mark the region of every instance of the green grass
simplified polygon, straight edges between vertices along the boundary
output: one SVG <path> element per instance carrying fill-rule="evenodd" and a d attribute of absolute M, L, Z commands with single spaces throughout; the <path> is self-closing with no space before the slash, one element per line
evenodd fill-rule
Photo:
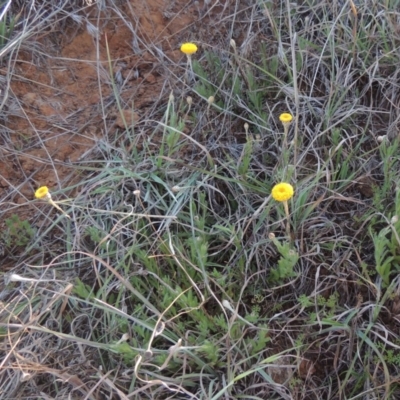
<path fill-rule="evenodd" d="M 240 19 L 244 30 L 257 36 L 256 41 L 205 43 L 192 60 L 194 80 L 184 79 L 186 64 L 165 66 L 166 84 L 152 113 L 131 127 L 107 134 L 89 159 L 75 164 L 80 181 L 65 182 L 61 190 L 51 192 L 54 199 L 72 220 L 55 211 L 52 215 L 43 213 L 30 222 L 12 216 L 1 238 L 8 248 L 24 247 L 17 269 L 6 274 L 1 300 L 0 342 L 3 347 L 0 398 L 33 398 L 41 392 L 60 399 L 72 390 L 80 398 L 99 398 L 95 386 L 106 396 L 134 399 L 397 399 L 400 395 L 398 342 L 400 246 L 400 197 L 397 86 L 399 41 L 396 26 L 399 2 L 386 0 L 383 5 L 375 1 L 354 2 L 358 16 L 352 14 L 349 2 L 271 2 L 261 1 L 249 8 L 226 9 L 225 18 L 234 26 L 234 15 Z M 295 196 L 289 201 L 290 233 L 288 237 L 284 207 L 270 197 L 272 186 L 284 179 L 295 187 Z M 294 116 L 285 145 L 279 113 L 291 112 Z M 123 110 L 117 86 L 109 73 L 116 106 Z M 38 211 L 47 205 L 31 203 Z M 25 381 L 19 388 L 10 380 Z M 102 114 L 107 115 L 107 103 L 103 102 Z"/>

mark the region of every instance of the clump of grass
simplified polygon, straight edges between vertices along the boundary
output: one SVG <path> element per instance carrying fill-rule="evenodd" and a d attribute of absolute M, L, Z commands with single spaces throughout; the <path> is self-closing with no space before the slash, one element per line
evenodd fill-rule
<path fill-rule="evenodd" d="M 152 117 L 128 127 L 115 138 L 109 131 L 95 160 L 79 164 L 83 179 L 73 185 L 66 182 L 62 190 L 78 192 L 68 201 L 70 220 L 59 218 L 56 225 L 48 216 L 27 244 L 30 262 L 6 280 L 0 320 L 5 351 L 1 362 L 11 366 L 0 377 L 3 393 L 33 394 L 43 392 L 62 398 L 70 390 L 89 398 L 98 389 L 109 397 L 122 394 L 129 398 L 287 398 L 396 398 L 400 392 L 395 382 L 399 369 L 396 335 L 398 313 L 400 209 L 398 168 L 399 162 L 398 142 L 393 130 L 397 120 L 395 79 L 398 60 L 394 18 L 396 2 L 333 5 L 326 3 L 287 3 L 281 8 L 260 0 L 250 11 L 244 7 L 226 15 L 248 15 L 247 33 L 259 28 L 271 43 L 206 43 L 192 64 L 193 79 L 182 79 L 188 66 L 168 65 L 163 71 L 168 79 Z M 274 184 L 282 181 L 297 191 L 275 195 Z M 280 127 L 279 116 L 293 109 L 290 129 Z M 117 85 L 113 85 L 116 106 L 122 111 Z M 147 138 L 138 146 L 137 131 Z M 271 198 L 286 202 L 283 210 Z M 59 240 L 51 242 L 48 236 L 56 232 Z M 12 382 L 27 382 L 22 390 Z"/>

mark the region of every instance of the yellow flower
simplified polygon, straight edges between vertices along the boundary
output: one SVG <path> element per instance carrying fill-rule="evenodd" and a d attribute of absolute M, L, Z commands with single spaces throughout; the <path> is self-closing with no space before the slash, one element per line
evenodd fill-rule
<path fill-rule="evenodd" d="M 284 124 L 285 123 L 290 123 L 292 121 L 293 117 L 290 113 L 282 113 L 279 117 L 280 121 Z"/>
<path fill-rule="evenodd" d="M 191 55 L 197 52 L 198 48 L 194 43 L 189 42 L 187 43 L 183 43 L 180 48 L 181 51 L 185 54 L 190 56 Z"/>
<path fill-rule="evenodd" d="M 272 190 L 272 196 L 276 201 L 283 202 L 288 200 L 293 197 L 294 193 L 294 191 L 293 186 L 288 183 L 280 183 L 276 185 L 275 185 Z"/>
<path fill-rule="evenodd" d="M 35 198 L 40 199 L 44 198 L 48 198 L 49 194 L 49 190 L 47 186 L 41 186 L 43 187 L 39 187 L 35 192 Z"/>

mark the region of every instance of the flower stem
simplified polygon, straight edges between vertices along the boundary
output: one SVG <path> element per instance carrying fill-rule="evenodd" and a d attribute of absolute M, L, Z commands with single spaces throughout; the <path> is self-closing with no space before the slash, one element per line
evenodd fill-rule
<path fill-rule="evenodd" d="M 290 217 L 289 210 L 288 201 L 283 201 L 284 208 L 286 216 L 286 231 L 289 238 L 290 240 Z"/>
<path fill-rule="evenodd" d="M 187 67 L 185 75 L 185 79 L 187 84 L 190 84 L 194 77 L 191 55 L 189 54 L 187 54 Z"/>
<path fill-rule="evenodd" d="M 62 210 L 51 198 L 47 200 L 49 201 L 48 202 L 58 210 L 65 216 L 70 219 L 72 218 Z"/>

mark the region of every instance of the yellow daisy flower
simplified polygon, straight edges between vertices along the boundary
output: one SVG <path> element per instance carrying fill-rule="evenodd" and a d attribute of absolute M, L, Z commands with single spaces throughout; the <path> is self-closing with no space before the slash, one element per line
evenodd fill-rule
<path fill-rule="evenodd" d="M 272 196 L 275 200 L 280 202 L 284 202 L 288 200 L 293 197 L 294 193 L 294 189 L 293 186 L 288 183 L 279 183 L 273 187 L 272 192 L 271 191 Z"/>
<path fill-rule="evenodd" d="M 183 43 L 180 48 L 181 51 L 185 54 L 189 56 L 197 52 L 198 48 L 196 45 L 196 44 L 189 42 L 185 43 Z"/>
<path fill-rule="evenodd" d="M 43 187 L 39 187 L 35 192 L 35 198 L 39 199 L 48 198 L 49 196 L 49 190 L 47 186 L 41 186 Z"/>
<path fill-rule="evenodd" d="M 283 113 L 279 116 L 279 120 L 283 123 L 290 123 L 292 121 L 293 117 L 290 113 Z"/>

